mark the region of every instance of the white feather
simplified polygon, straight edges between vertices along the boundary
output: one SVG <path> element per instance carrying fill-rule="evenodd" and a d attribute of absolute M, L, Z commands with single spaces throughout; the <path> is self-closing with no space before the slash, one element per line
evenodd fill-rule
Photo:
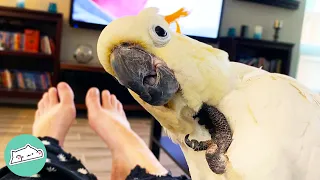
<path fill-rule="evenodd" d="M 234 172 L 229 175 L 240 175 L 234 179 L 252 180 L 307 180 L 320 179 L 320 174 L 318 168 L 320 165 L 320 127 L 320 109 L 318 101 L 319 97 L 313 94 L 295 80 L 281 75 L 264 72 L 259 71 L 244 75 L 238 87 L 232 91 L 220 101 L 217 107 L 220 111 L 226 115 L 234 132 L 233 137 L 234 139 L 227 153 L 232 167 L 228 170 Z M 198 153 L 187 148 L 183 148 L 185 154 L 188 161 L 193 179 L 206 180 L 219 180 L 224 178 L 222 176 L 218 177 L 207 168 L 204 156 L 204 152 Z M 198 140 L 203 136 L 200 132 L 205 130 L 201 129 L 197 129 L 194 135 Z M 225 175 L 227 179 L 233 180 L 233 178 L 227 178 L 228 174 Z M 200 163 L 204 166 L 199 167 Z"/>
<path fill-rule="evenodd" d="M 313 180 L 315 177 L 320 179 L 319 172 L 316 168 L 320 166 L 320 161 L 316 160 L 320 157 L 320 115 L 319 96 L 312 93 L 306 88 L 298 83 L 295 79 L 278 74 L 272 74 L 258 68 L 253 68 L 233 63 L 231 68 L 237 72 L 238 79 L 234 89 L 227 94 L 216 106 L 226 116 L 233 131 L 233 141 L 227 153 L 230 163 L 228 166 L 227 173 L 223 175 L 216 175 L 208 167 L 205 157 L 205 152 L 196 152 L 186 146 L 182 140 L 185 135 L 174 132 L 169 134 L 173 139 L 179 143 L 187 160 L 192 178 L 196 180 L 285 180 Z M 210 139 L 210 136 L 202 126 L 197 125 L 189 139 L 206 140 Z M 178 104 L 184 104 L 181 102 L 175 102 Z M 179 113 L 178 117 L 183 116 Z"/>

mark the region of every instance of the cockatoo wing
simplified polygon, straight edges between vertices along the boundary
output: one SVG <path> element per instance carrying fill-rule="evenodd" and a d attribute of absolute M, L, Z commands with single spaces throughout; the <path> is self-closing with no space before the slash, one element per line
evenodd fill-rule
<path fill-rule="evenodd" d="M 273 74 L 257 68 L 245 71 L 239 78 L 237 88 L 225 97 L 217 107 L 227 117 L 234 132 L 233 137 L 233 141 L 227 153 L 232 166 L 237 172 L 241 174 L 245 180 L 254 179 L 265 180 L 269 179 L 290 180 L 298 180 L 320 178 L 318 167 L 320 166 L 320 162 L 319 158 L 320 154 L 320 99 L 318 95 L 314 94 L 306 88 L 300 84 L 293 78 L 278 74 Z"/>

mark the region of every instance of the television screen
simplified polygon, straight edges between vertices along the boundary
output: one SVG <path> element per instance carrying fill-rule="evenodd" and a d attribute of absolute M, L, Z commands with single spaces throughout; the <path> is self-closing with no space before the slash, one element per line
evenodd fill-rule
<path fill-rule="evenodd" d="M 149 7 L 156 7 L 159 9 L 159 13 L 163 15 L 167 15 L 172 13 L 183 7 L 191 12 L 189 16 L 179 19 L 179 24 L 181 28 L 181 32 L 186 35 L 204 38 L 216 39 L 219 34 L 220 24 L 223 5 L 223 0 L 72 0 L 70 20 L 73 27 L 79 26 L 79 24 L 86 25 L 97 25 L 95 27 L 108 25 L 112 20 L 129 15 L 136 15 L 143 9 Z M 176 27 L 173 22 L 172 28 Z"/>

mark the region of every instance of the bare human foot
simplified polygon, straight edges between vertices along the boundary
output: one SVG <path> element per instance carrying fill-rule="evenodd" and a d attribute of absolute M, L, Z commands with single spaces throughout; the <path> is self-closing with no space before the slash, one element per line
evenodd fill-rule
<path fill-rule="evenodd" d="M 54 138 L 58 140 L 60 146 L 63 146 L 64 140 L 70 127 L 75 120 L 76 113 L 75 106 L 73 101 L 74 97 L 73 91 L 69 85 L 63 82 L 58 84 L 57 88 L 52 87 L 45 93 L 41 99 L 38 104 L 38 108 L 35 115 L 35 119 L 32 130 L 33 135 L 37 137 L 41 137 L 48 136 Z"/>
<path fill-rule="evenodd" d="M 142 168 L 146 168 L 149 173 L 157 175 L 163 175 L 169 173 L 159 162 L 144 142 L 130 127 L 121 104 L 117 99 L 115 95 L 111 95 L 106 89 L 102 93 L 102 106 L 100 103 L 100 91 L 96 88 L 91 88 L 88 92 L 86 98 L 86 103 L 88 110 L 88 114 L 89 124 L 94 131 L 100 136 L 109 148 L 111 150 L 113 159 L 111 179 L 125 179 L 136 165 L 140 165 Z"/>
<path fill-rule="evenodd" d="M 129 122 L 128 122 L 124 111 L 122 105 L 117 99 L 115 95 L 109 93 L 111 92 L 104 90 L 101 95 L 102 97 L 102 106 L 100 103 L 100 94 L 98 89 L 96 88 L 91 88 L 88 92 L 86 98 L 86 104 L 88 108 L 88 117 L 90 126 L 95 130 L 97 130 L 97 132 L 100 136 L 100 133 L 107 133 L 105 132 L 101 132 L 98 126 L 108 123 L 108 125 L 114 126 L 113 125 L 114 123 L 119 125 L 120 128 L 124 128 L 128 130 L 131 130 Z"/>

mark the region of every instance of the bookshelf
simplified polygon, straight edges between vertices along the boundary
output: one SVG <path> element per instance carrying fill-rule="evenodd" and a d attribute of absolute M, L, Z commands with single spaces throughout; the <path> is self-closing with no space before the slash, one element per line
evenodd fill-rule
<path fill-rule="evenodd" d="M 45 11 L 41 11 L 10 7 L 6 7 L 0 6 L 0 98 L 35 99 L 41 98 L 42 94 L 51 86 L 55 86 L 58 81 L 58 76 L 60 69 L 60 48 L 63 16 L 59 13 L 50 13 Z"/>
<path fill-rule="evenodd" d="M 49 55 L 44 53 L 34 53 L 18 51 L 11 51 L 3 50 L 1 51 L 0 52 L 0 56 L 8 56 L 25 57 L 31 57 L 37 59 L 54 59 L 54 56 L 53 55 Z"/>
<path fill-rule="evenodd" d="M 219 48 L 227 52 L 229 55 L 230 62 L 231 61 L 239 62 L 260 68 L 262 65 L 262 68 L 268 71 L 282 74 L 289 75 L 290 71 L 291 59 L 294 44 L 290 43 L 279 42 L 273 41 L 263 40 L 259 40 L 246 38 L 234 37 L 236 38 L 228 37 L 224 37 L 219 39 Z"/>
<path fill-rule="evenodd" d="M 38 98 L 42 97 L 43 93 L 42 91 L 28 90 L 21 90 L 17 89 L 13 90 L 9 90 L 4 88 L 0 88 L 0 97 L 17 98 L 28 98 L 26 99 L 32 98 L 30 99 Z"/>

